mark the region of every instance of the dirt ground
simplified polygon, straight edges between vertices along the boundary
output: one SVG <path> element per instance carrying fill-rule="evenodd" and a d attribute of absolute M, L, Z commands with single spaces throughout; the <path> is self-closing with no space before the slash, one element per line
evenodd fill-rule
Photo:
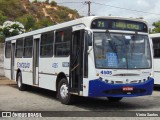
<path fill-rule="evenodd" d="M 8 78 L 4 77 L 0 77 L 0 85 L 6 85 L 15 84 L 17 83 L 13 80 L 9 80 Z"/>

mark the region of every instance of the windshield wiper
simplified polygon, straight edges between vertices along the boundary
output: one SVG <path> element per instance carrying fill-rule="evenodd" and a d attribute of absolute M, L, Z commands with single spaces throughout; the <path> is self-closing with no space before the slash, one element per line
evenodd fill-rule
<path fill-rule="evenodd" d="M 106 40 L 112 40 L 110 33 L 108 29 L 106 29 L 106 33 L 109 35 L 106 35 L 110 38 Z"/>
<path fill-rule="evenodd" d="M 138 33 L 139 32 L 135 31 L 135 35 L 134 39 L 130 39 L 133 41 L 131 48 L 131 57 L 135 48 L 135 41 L 136 41 L 138 37 Z"/>
<path fill-rule="evenodd" d="M 117 53 L 116 48 L 114 43 L 114 47 L 112 43 L 113 42 L 112 39 L 112 38 L 108 29 L 106 29 L 107 38 L 108 37 L 110 37 L 106 40 L 109 40 L 109 43 L 112 49 L 115 53 Z M 112 42 L 110 42 L 111 40 Z"/>
<path fill-rule="evenodd" d="M 110 30 L 106 29 L 107 37 L 109 37 L 109 39 L 107 39 L 109 43 L 109 44 L 111 47 L 111 48 L 116 55 L 117 57 L 117 63 L 118 61 L 118 56 L 119 58 L 117 51 L 116 45 L 114 41 L 113 41 L 109 31 Z"/>

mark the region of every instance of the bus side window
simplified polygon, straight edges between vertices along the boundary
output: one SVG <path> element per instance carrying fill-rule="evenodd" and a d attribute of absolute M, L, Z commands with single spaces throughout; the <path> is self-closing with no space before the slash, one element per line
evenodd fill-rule
<path fill-rule="evenodd" d="M 46 33 L 42 34 L 41 38 L 40 51 L 40 56 L 43 57 L 53 57 L 53 46 L 54 36 L 54 32 L 53 31 Z"/>
<path fill-rule="evenodd" d="M 32 50 L 33 42 L 33 38 L 32 37 L 28 37 L 24 39 L 24 57 L 29 58 L 33 57 L 32 56 Z"/>
<path fill-rule="evenodd" d="M 56 32 L 55 48 L 55 56 L 60 56 L 65 57 L 69 56 L 70 52 L 70 44 L 72 33 L 71 29 L 69 27 L 68 29 L 64 29 Z"/>
<path fill-rule="evenodd" d="M 22 58 L 23 54 L 23 37 L 22 39 L 18 39 L 16 42 L 16 56 L 15 54 L 16 58 Z"/>
<path fill-rule="evenodd" d="M 153 42 L 154 56 L 154 58 L 160 58 L 160 39 L 158 38 L 152 38 Z"/>
<path fill-rule="evenodd" d="M 6 42 L 5 47 L 5 56 L 6 58 L 10 58 L 11 56 L 11 42 L 9 41 L 10 42 Z"/>

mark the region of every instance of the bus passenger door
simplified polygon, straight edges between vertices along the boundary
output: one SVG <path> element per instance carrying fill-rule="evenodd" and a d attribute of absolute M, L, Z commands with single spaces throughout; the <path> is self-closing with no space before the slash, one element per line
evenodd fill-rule
<path fill-rule="evenodd" d="M 40 37 L 34 36 L 33 52 L 33 85 L 38 85 L 39 83 L 39 45 Z"/>
<path fill-rule="evenodd" d="M 15 59 L 15 43 L 12 43 L 11 46 L 11 78 L 12 80 L 15 79 L 14 73 Z"/>
<path fill-rule="evenodd" d="M 83 87 L 82 84 L 83 86 L 83 60 L 84 56 L 83 58 L 84 41 L 84 30 L 77 30 L 79 31 L 74 31 L 73 34 L 71 42 L 70 60 L 70 73 L 69 77 L 70 75 L 69 82 L 69 90 L 70 92 L 80 94 L 79 92 L 82 91 Z"/>

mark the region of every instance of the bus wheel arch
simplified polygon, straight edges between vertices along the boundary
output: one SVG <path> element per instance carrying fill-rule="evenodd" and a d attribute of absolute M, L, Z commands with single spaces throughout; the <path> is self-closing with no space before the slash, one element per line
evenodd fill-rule
<path fill-rule="evenodd" d="M 58 85 L 60 81 L 64 78 L 67 79 L 66 75 L 62 72 L 61 72 L 57 75 L 56 84 L 56 92 L 58 89 Z"/>
<path fill-rule="evenodd" d="M 73 97 L 74 99 L 73 94 L 72 96 L 69 92 L 69 82 L 65 74 L 64 73 L 60 73 L 57 77 L 56 86 L 57 96 L 61 103 L 64 104 L 69 105 L 67 104 L 72 104 L 73 102 Z"/>
<path fill-rule="evenodd" d="M 20 69 L 17 69 L 16 78 L 16 83 L 18 79 L 18 74 L 22 72 L 21 71 Z"/>

